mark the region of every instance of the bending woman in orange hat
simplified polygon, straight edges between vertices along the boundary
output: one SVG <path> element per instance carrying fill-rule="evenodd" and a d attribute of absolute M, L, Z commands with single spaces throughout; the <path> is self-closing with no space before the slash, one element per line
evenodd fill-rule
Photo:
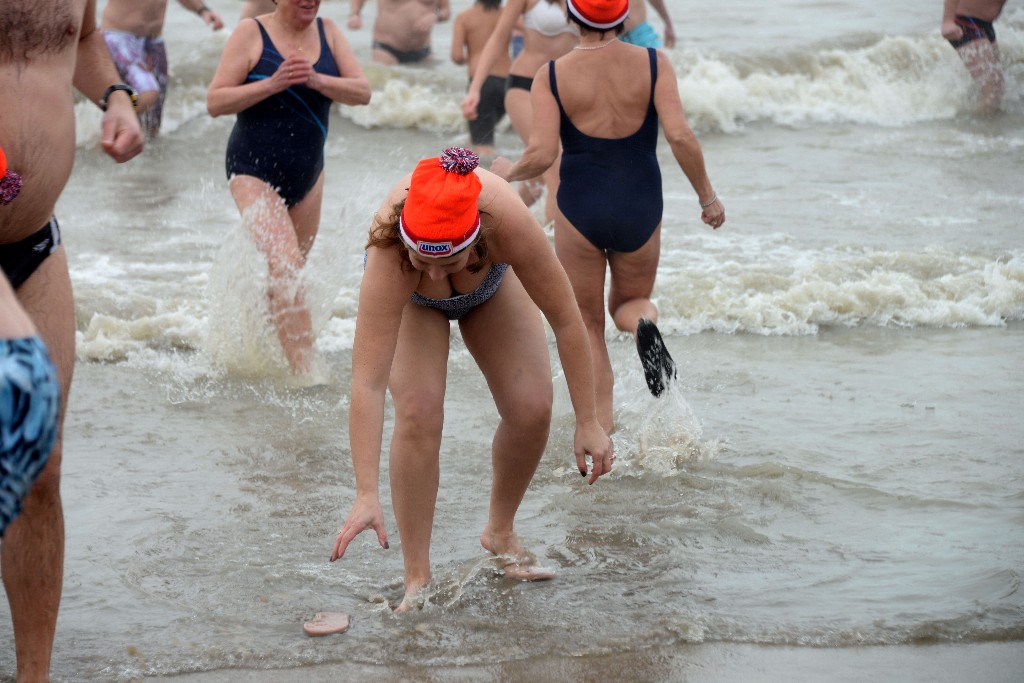
<path fill-rule="evenodd" d="M 651 300 L 660 256 L 660 234 L 663 206 L 662 179 L 655 147 L 662 129 L 675 158 L 696 193 L 703 222 L 717 229 L 724 223 L 725 213 L 706 171 L 701 148 L 684 115 L 673 66 L 664 51 L 630 45 L 617 39 L 628 13 L 628 0 L 568 0 L 568 18 L 580 27 L 580 43 L 571 53 L 544 65 L 537 71 L 532 92 L 533 126 L 529 144 L 517 164 L 499 157 L 491 168 L 509 181 L 532 178 L 547 171 L 561 154 L 558 214 L 555 224 L 555 250 L 570 279 L 589 332 L 594 363 L 599 417 L 608 430 L 613 429 L 613 373 L 605 341 L 605 272 L 610 269 L 611 279 L 607 308 L 617 329 L 634 334 L 650 392 L 659 397 L 675 374 L 675 366 L 656 325 L 658 310 Z"/>
<path fill-rule="evenodd" d="M 587 477 L 590 455 L 589 484 L 613 469 L 612 445 L 597 418 L 588 337 L 568 280 L 538 223 L 510 185 L 488 171 L 476 168 L 477 156 L 467 150 L 451 148 L 441 157 L 421 160 L 415 171 L 394 186 L 375 217 L 368 240 L 365 270 L 360 290 L 353 352 L 349 430 L 357 499 L 335 541 L 332 561 L 340 559 L 357 534 L 373 528 L 382 547 L 389 547 L 378 490 L 386 389 L 391 391 L 396 416 L 389 457 L 392 499 L 403 550 L 405 595 L 397 609 L 404 611 L 416 605 L 431 578 L 429 550 L 438 481 L 451 320 L 457 320 L 463 341 L 483 373 L 500 415 L 491 453 L 493 472 L 488 519 L 480 538 L 483 548 L 503 558 L 505 575 L 520 580 L 552 579 L 552 572 L 539 568 L 522 548 L 513 528 L 514 518 L 546 446 L 551 419 L 553 392 L 547 339 L 540 313 L 544 314 L 554 334 L 576 418 L 573 448 L 579 472 Z"/>

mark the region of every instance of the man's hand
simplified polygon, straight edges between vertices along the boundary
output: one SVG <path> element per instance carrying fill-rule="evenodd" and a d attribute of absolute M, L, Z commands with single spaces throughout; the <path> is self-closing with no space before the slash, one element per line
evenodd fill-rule
<path fill-rule="evenodd" d="M 136 113 L 127 96 L 120 96 L 110 102 L 101 124 L 101 145 L 105 153 L 119 163 L 123 163 L 133 158 L 143 151 L 145 141 Z"/>

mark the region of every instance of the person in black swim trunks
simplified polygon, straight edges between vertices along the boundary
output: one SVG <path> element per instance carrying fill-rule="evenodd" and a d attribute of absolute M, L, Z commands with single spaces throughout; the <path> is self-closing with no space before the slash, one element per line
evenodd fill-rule
<path fill-rule="evenodd" d="M 5 528 L 2 549 L 3 581 L 9 605 L 19 681 L 48 681 L 64 574 L 65 524 L 60 483 L 64 457 L 62 427 L 75 365 L 75 307 L 65 245 L 59 243 L 54 210 L 71 174 L 76 151 L 74 89 L 105 109 L 100 126 L 100 144 L 104 152 L 118 163 L 129 161 L 144 149 L 145 139 L 133 106 L 133 90 L 121 82 L 98 26 L 95 0 L 53 0 L 42 5 L 35 0 L 4 0 L 0 21 L 0 142 L 9 172 L 25 180 L 15 196 L 5 182 L 0 199 L 0 262 L 18 301 L 54 362 L 60 389 L 60 407 L 55 438 L 44 467 L 21 502 L 22 513 Z M 18 363 L 47 375 L 40 348 L 33 342 L 28 349 L 19 343 L 12 350 Z M 35 337 L 25 327 L 0 334 L 23 341 Z M 11 311 L 0 311 L 1 326 L 12 323 Z M 96 201 L 118 201 L 114 195 Z"/>
<path fill-rule="evenodd" d="M 169 0 L 107 0 L 102 13 L 101 28 L 115 65 L 124 81 L 136 89 L 139 98 L 137 110 L 145 132 L 149 137 L 159 134 L 168 88 L 168 70 L 167 49 L 163 36 Z M 205 5 L 204 0 L 177 0 L 182 7 L 192 12 L 215 31 L 223 29 L 223 21 L 218 13 Z"/>
<path fill-rule="evenodd" d="M 1001 13 L 1006 0 L 945 0 L 941 30 L 942 34 L 956 50 L 981 91 L 980 104 L 983 113 L 996 112 L 1000 107 L 1004 91 L 1004 81 L 999 52 L 993 23 Z"/>
<path fill-rule="evenodd" d="M 471 82 L 482 51 L 501 16 L 501 0 L 476 0 L 472 6 L 456 15 L 452 33 L 451 58 L 454 63 L 467 65 L 469 81 Z M 507 51 L 493 66 L 483 84 L 476 118 L 467 121 L 473 150 L 480 156 L 492 156 L 495 150 L 495 128 L 505 114 L 504 102 L 507 78 L 511 59 Z"/>
<path fill-rule="evenodd" d="M 478 157 L 467 149 L 449 148 L 441 156 L 421 160 L 412 173 L 393 186 L 372 222 L 359 298 L 353 352 L 349 428 L 356 487 L 354 504 L 335 541 L 331 559 L 338 560 L 358 533 L 373 529 L 382 548 L 389 545 L 377 489 L 386 393 L 390 389 L 394 407 L 394 431 L 390 444 L 390 478 L 405 567 L 405 594 L 397 610 L 403 611 L 419 605 L 431 577 L 429 551 L 438 482 L 451 321 L 458 320 L 462 340 L 480 368 L 496 404 L 500 420 L 490 448 L 493 471 L 488 519 L 479 540 L 485 550 L 499 556 L 506 576 L 525 581 L 553 578 L 520 546 L 513 521 L 547 444 L 554 391 L 543 314 L 552 329 L 576 418 L 574 449 L 577 468 L 584 477 L 591 457 L 590 484 L 612 470 L 613 446 L 597 418 L 587 333 L 569 283 L 537 221 L 508 184 L 490 172 L 476 168 Z"/>
<path fill-rule="evenodd" d="M 373 24 L 372 59 L 376 62 L 390 65 L 422 62 L 431 56 L 431 33 L 436 22 L 449 20 L 450 12 L 449 0 L 377 0 L 377 16 Z M 361 12 L 366 0 L 351 0 L 348 28 L 356 30 L 363 26 Z"/>
<path fill-rule="evenodd" d="M 0 267 L 3 271 L 0 281 L 0 539 L 8 526 L 21 512 L 23 500 L 43 469 L 55 442 L 60 408 L 60 387 L 55 367 L 44 342 L 17 298 L 9 278 L 13 278 L 14 286 L 20 286 L 44 260 L 56 250 L 60 243 L 55 219 L 46 225 L 53 231 L 42 237 L 37 233 L 17 243 L 6 245 L 0 250 Z M 20 174 L 8 170 L 5 151 L 0 146 L 0 206 L 7 206 L 15 200 L 24 186 Z"/>
<path fill-rule="evenodd" d="M 335 102 L 351 105 L 368 104 L 372 89 L 347 41 L 333 20 L 317 17 L 319 6 L 295 0 L 279 0 L 273 14 L 241 21 L 227 42 L 207 95 L 207 109 L 212 116 L 234 114 L 238 116 L 227 145 L 226 168 L 231 193 L 256 243 L 268 261 L 270 309 L 286 359 L 294 375 L 309 375 L 312 369 L 314 339 L 311 319 L 299 278 L 319 228 L 324 180 L 324 145 L 327 137 L 330 107 Z"/>
<path fill-rule="evenodd" d="M 674 156 L 698 196 L 702 221 L 716 229 L 724 223 L 725 211 L 706 172 L 702 150 L 685 117 L 672 64 L 664 51 L 631 45 L 618 40 L 628 9 L 628 0 L 569 0 L 569 18 L 580 27 L 580 45 L 569 54 L 546 64 L 538 70 L 532 90 L 533 126 L 527 149 L 516 165 L 499 156 L 491 168 L 509 181 L 535 177 L 555 163 L 561 145 L 560 183 L 557 198 L 560 213 L 555 223 L 555 251 L 568 274 L 589 331 L 594 360 L 599 415 L 606 429 L 613 429 L 613 373 L 605 341 L 605 273 L 610 268 L 611 280 L 607 308 L 617 329 L 634 334 L 649 390 L 656 396 L 663 394 L 676 369 L 656 325 L 658 310 L 651 300 L 660 256 L 660 237 L 663 203 L 661 174 L 656 152 L 660 123 Z"/>

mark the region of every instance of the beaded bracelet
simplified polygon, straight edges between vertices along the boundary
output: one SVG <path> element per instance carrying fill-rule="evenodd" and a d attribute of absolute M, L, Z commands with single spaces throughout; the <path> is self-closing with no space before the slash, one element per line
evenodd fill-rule
<path fill-rule="evenodd" d="M 124 91 L 129 97 L 132 103 L 133 107 L 137 108 L 138 104 L 138 95 L 134 88 L 124 83 L 109 86 L 104 92 L 99 102 L 99 108 L 105 112 L 107 111 L 108 101 L 110 95 L 117 91 Z"/>
<path fill-rule="evenodd" d="M 709 208 L 712 205 L 718 200 L 717 194 L 713 194 L 712 198 L 705 202 L 699 202 L 700 207 L 703 209 Z"/>

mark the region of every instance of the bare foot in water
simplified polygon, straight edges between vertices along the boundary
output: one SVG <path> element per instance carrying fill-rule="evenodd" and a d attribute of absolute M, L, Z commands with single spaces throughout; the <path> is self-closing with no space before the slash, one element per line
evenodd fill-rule
<path fill-rule="evenodd" d="M 423 608 L 426 602 L 428 591 L 426 585 L 416 587 L 408 588 L 401 602 L 393 608 L 393 612 L 398 613 L 404 613 L 413 610 L 419 610 Z"/>
<path fill-rule="evenodd" d="M 303 628 L 306 635 L 312 637 L 324 636 L 343 632 L 347 631 L 350 625 L 350 619 L 348 615 L 343 613 L 329 612 L 321 612 L 314 615 L 314 618 L 304 623 Z"/>
<path fill-rule="evenodd" d="M 481 544 L 484 549 L 498 556 L 504 575 L 509 578 L 521 581 L 542 581 L 554 579 L 558 574 L 553 570 L 540 566 L 535 556 L 520 545 L 519 540 L 516 534 L 494 534 L 485 530 L 480 539 Z"/>

